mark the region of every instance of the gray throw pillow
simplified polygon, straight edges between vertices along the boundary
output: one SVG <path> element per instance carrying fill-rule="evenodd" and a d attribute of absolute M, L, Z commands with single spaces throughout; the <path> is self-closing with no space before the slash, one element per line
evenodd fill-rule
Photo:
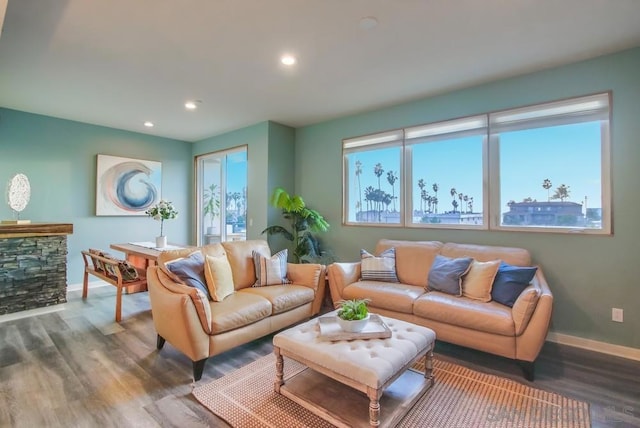
<path fill-rule="evenodd" d="M 165 265 L 167 269 L 177 276 L 184 284 L 201 290 L 210 301 L 211 299 L 206 283 L 204 271 L 204 258 L 201 252 L 194 252 L 187 257 L 166 263 Z"/>
<path fill-rule="evenodd" d="M 461 279 L 463 275 L 467 273 L 473 260 L 471 257 L 453 258 L 437 255 L 431 267 L 428 277 L 428 289 L 442 292 L 458 296 L 462 296 L 461 283 Z"/>

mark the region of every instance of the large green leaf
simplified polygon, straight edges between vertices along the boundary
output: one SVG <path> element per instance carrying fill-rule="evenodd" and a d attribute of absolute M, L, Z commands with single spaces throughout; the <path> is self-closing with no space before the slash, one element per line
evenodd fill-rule
<path fill-rule="evenodd" d="M 268 227 L 262 231 L 262 234 L 267 233 L 268 236 L 275 235 L 280 235 L 284 236 L 287 240 L 291 241 L 295 240 L 293 234 L 283 227 L 278 225 L 274 225 Z"/>

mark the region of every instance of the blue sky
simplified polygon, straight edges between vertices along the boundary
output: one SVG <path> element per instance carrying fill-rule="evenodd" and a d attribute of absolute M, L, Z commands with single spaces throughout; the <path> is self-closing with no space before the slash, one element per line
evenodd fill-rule
<path fill-rule="evenodd" d="M 553 195 L 556 188 L 562 184 L 569 186 L 570 196 L 567 201 L 583 203 L 586 195 L 589 209 L 601 207 L 601 152 L 601 134 L 599 121 L 509 132 L 500 134 L 500 145 L 501 209 L 506 212 L 508 200 L 520 201 L 528 197 L 541 201 L 547 201 L 547 192 L 542 186 L 544 179 L 550 179 L 553 185 L 548 194 Z M 413 164 L 412 191 L 415 204 L 414 208 L 419 208 L 420 190 L 416 184 L 420 178 L 424 178 L 429 195 L 434 196 L 433 183 L 438 183 L 439 212 L 449 211 L 453 209 L 450 190 L 453 186 L 458 191 L 474 198 L 474 213 L 482 210 L 482 135 L 413 145 Z M 378 187 L 378 179 L 373 173 L 376 163 L 380 162 L 384 170 L 380 183 L 381 189 L 392 194 L 391 186 L 387 180 L 387 173 L 390 169 L 398 175 L 401 153 L 399 148 L 387 148 L 365 152 L 349 154 L 350 184 L 350 206 L 354 208 L 358 195 L 358 187 L 354 172 L 356 159 L 362 162 L 361 186 L 363 190 L 368 186 Z M 400 184 L 400 179 L 395 184 L 395 194 L 399 194 Z"/>

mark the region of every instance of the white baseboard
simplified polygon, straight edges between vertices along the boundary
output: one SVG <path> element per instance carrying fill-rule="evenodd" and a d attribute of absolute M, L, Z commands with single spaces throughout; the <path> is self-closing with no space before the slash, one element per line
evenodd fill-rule
<path fill-rule="evenodd" d="M 549 332 L 546 339 L 548 341 L 561 344 L 611 355 L 629 359 L 636 361 L 640 361 L 640 349 L 617 345 L 599 341 L 553 332 Z"/>
<path fill-rule="evenodd" d="M 100 280 L 95 280 L 97 281 L 91 281 L 87 284 L 90 289 L 104 286 L 109 286 L 110 284 L 104 281 Z M 83 283 L 76 283 L 72 284 L 68 284 L 67 287 L 67 292 L 74 291 L 81 291 L 83 287 Z"/>
<path fill-rule="evenodd" d="M 2 315 L 0 315 L 0 323 L 16 320 L 29 317 L 51 313 L 66 310 L 66 303 L 62 303 L 60 304 L 26 310 L 21 311 Z"/>

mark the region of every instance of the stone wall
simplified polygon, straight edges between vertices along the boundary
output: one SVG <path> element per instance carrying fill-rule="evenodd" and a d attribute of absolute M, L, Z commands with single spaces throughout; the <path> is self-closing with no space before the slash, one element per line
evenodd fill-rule
<path fill-rule="evenodd" d="M 66 276 L 67 262 L 67 236 L 44 236 L 9 238 L 0 238 L 0 315 L 25 310 L 53 305 L 66 302 L 67 280 Z"/>

